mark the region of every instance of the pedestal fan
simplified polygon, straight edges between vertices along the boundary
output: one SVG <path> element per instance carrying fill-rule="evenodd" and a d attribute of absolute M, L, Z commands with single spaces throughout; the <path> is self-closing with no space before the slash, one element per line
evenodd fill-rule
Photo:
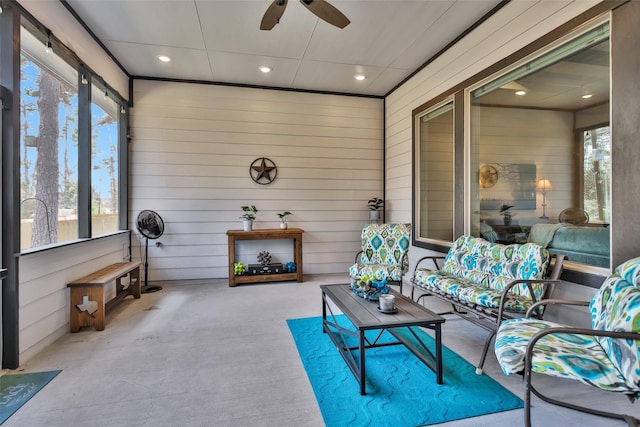
<path fill-rule="evenodd" d="M 145 237 L 144 270 L 144 285 L 141 289 L 141 293 L 149 293 L 162 290 L 162 287 L 156 285 L 148 286 L 148 245 L 149 239 L 158 239 L 164 233 L 164 223 L 159 214 L 151 210 L 142 210 L 137 217 L 137 229 L 140 234 Z"/>

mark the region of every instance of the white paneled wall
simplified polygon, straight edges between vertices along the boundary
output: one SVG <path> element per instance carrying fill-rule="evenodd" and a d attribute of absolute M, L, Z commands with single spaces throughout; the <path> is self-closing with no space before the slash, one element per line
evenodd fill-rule
<path fill-rule="evenodd" d="M 70 282 L 100 269 L 110 264 L 128 259 L 129 253 L 129 233 L 122 233 L 116 235 L 21 256 L 19 265 L 20 299 L 19 315 L 20 319 L 19 344 L 20 359 L 22 363 L 64 334 L 69 332 L 69 292 L 66 285 Z"/>
<path fill-rule="evenodd" d="M 478 138 L 480 142 L 480 164 L 527 164 L 536 166 L 536 179 L 549 179 L 553 186 L 553 190 L 546 193 L 546 214 L 551 218 L 557 218 L 561 210 L 573 206 L 572 197 L 574 185 L 573 155 L 575 151 L 574 130 L 574 114 L 569 112 L 544 110 L 480 107 L 478 113 L 472 114 L 472 120 L 479 120 L 481 126 Z M 522 224 L 532 224 L 538 222 L 542 212 L 542 193 L 536 192 L 536 211 L 516 211 L 518 221 Z M 481 199 L 501 198 L 506 194 L 504 184 L 499 180 L 495 187 L 480 190 Z M 494 217 L 498 218 L 497 212 L 493 212 Z M 501 199 L 507 203 L 510 199 Z M 473 210 L 479 209 L 474 206 Z"/>
<path fill-rule="evenodd" d="M 368 218 L 367 199 L 383 196 L 383 101 L 378 99 L 199 84 L 135 80 L 134 85 L 134 106 L 131 110 L 130 177 L 130 208 L 131 228 L 134 232 L 134 257 L 141 257 L 143 252 L 139 246 L 134 221 L 140 211 L 146 209 L 158 211 L 165 223 L 165 235 L 149 244 L 149 281 L 228 277 L 226 230 L 241 229 L 241 205 L 254 204 L 259 210 L 254 228 L 278 228 L 280 220 L 275 213 L 286 210 L 294 213 L 288 218 L 289 226 L 303 228 L 304 274 L 345 273 L 359 247 L 360 230 Z M 249 167 L 254 160 L 265 156 L 277 164 L 277 178 L 271 185 L 261 185 L 253 182 L 249 175 Z M 277 245 L 270 248 L 266 242 L 264 247 L 239 249 L 247 261 L 256 262 L 251 251 L 270 250 L 276 254 L 284 251 Z"/>

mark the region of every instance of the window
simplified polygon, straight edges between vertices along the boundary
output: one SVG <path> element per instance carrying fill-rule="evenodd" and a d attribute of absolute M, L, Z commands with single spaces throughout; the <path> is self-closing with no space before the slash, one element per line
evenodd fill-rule
<path fill-rule="evenodd" d="M 548 247 L 550 252 L 568 255 L 569 261 L 609 268 L 610 251 L 609 247 L 611 143 L 609 128 L 609 27 L 607 23 L 577 37 L 507 73 L 484 84 L 470 92 L 470 167 L 474 177 L 470 184 L 471 234 L 505 243 L 534 241 Z M 493 175 L 488 185 L 485 179 L 488 173 Z"/>
<path fill-rule="evenodd" d="M 448 243 L 464 233 L 501 243 L 518 243 L 535 242 L 547 247 L 551 253 L 564 254 L 573 263 L 605 268 L 610 268 L 610 258 L 612 141 L 610 127 L 610 104 L 609 23 L 601 21 L 546 48 L 521 59 L 510 69 L 489 77 L 478 77 L 474 87 L 452 89 L 414 111 L 414 246 L 444 251 Z"/>
<path fill-rule="evenodd" d="M 107 91 L 92 85 L 91 122 L 91 197 L 92 237 L 118 230 L 118 157 L 119 133 L 118 129 L 120 112 L 119 105 L 110 98 Z"/>
<path fill-rule="evenodd" d="M 77 122 L 78 106 L 77 71 L 53 53 L 46 53 L 42 43 L 22 28 L 21 71 L 20 151 L 21 193 L 21 249 L 31 248 L 78 239 L 77 219 L 78 209 L 77 197 L 78 185 L 78 126 Z"/>
<path fill-rule="evenodd" d="M 126 130 L 127 117 L 123 99 L 99 77 L 94 75 L 66 50 L 53 45 L 54 49 L 46 49 L 42 34 L 24 19 L 21 31 L 20 142 L 21 250 L 37 249 L 115 232 L 127 225 L 119 213 L 126 210 L 124 192 L 120 185 L 126 185 L 126 170 L 120 170 L 126 163 Z"/>
<path fill-rule="evenodd" d="M 416 211 L 414 217 L 417 223 L 415 227 L 416 239 L 426 241 L 442 241 L 447 242 L 453 240 L 454 182 L 454 102 L 450 101 L 430 109 L 416 117 L 416 138 L 415 151 L 416 167 L 419 172 L 416 181 L 417 202 L 415 206 Z"/>
<path fill-rule="evenodd" d="M 582 175 L 584 178 L 582 189 L 584 209 L 589 217 L 589 222 L 606 225 L 610 222 L 611 208 L 610 203 L 611 181 L 610 173 L 611 169 L 611 147 L 610 126 L 604 126 L 586 130 L 581 133 L 582 143 L 582 147 L 584 154 L 582 158 L 584 159 Z"/>

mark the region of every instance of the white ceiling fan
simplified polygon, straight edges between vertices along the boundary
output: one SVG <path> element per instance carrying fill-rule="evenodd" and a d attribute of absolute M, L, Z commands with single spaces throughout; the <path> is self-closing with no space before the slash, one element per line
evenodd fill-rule
<path fill-rule="evenodd" d="M 303 5 L 319 18 L 339 28 L 345 28 L 351 21 L 336 8 L 324 0 L 299 0 Z M 260 30 L 270 30 L 278 23 L 284 12 L 287 4 L 287 0 L 274 0 L 266 11 L 260 25 Z"/>

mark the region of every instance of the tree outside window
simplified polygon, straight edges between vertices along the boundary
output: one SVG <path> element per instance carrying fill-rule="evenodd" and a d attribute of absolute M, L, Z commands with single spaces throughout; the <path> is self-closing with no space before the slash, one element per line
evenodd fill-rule
<path fill-rule="evenodd" d="M 80 238 L 79 219 L 91 218 L 91 237 L 119 230 L 119 152 L 120 138 L 119 125 L 121 117 L 120 106 L 113 96 L 108 96 L 103 84 L 92 84 L 89 99 L 79 101 L 78 80 L 78 71 L 55 52 L 46 53 L 40 40 L 23 27 L 21 31 L 20 147 L 21 223 L 21 250 L 38 248 L 74 240 Z M 85 142 L 79 140 L 79 108 L 90 108 L 91 126 L 90 140 Z M 78 197 L 80 191 L 90 192 L 91 212 L 79 210 Z M 79 164 L 81 144 L 90 144 L 90 165 Z M 91 169 L 91 176 L 79 176 L 79 171 Z"/>
<path fill-rule="evenodd" d="M 20 162 L 21 178 L 21 249 L 32 248 L 76 239 L 78 235 L 77 224 L 77 160 L 78 137 L 77 129 L 78 103 L 76 82 L 78 74 L 72 67 L 60 60 L 55 64 L 44 65 L 42 60 L 24 49 L 21 56 L 21 158 Z"/>
<path fill-rule="evenodd" d="M 118 141 L 119 105 L 109 97 L 107 92 L 93 85 L 92 92 L 91 117 L 91 200 L 92 236 L 95 236 L 118 230 Z"/>
<path fill-rule="evenodd" d="M 604 126 L 583 132 L 584 152 L 584 190 L 583 194 L 584 200 L 584 208 L 587 212 L 592 222 L 609 223 L 610 219 L 610 185 L 611 179 L 610 175 L 611 167 L 611 144 L 610 127 Z"/>

